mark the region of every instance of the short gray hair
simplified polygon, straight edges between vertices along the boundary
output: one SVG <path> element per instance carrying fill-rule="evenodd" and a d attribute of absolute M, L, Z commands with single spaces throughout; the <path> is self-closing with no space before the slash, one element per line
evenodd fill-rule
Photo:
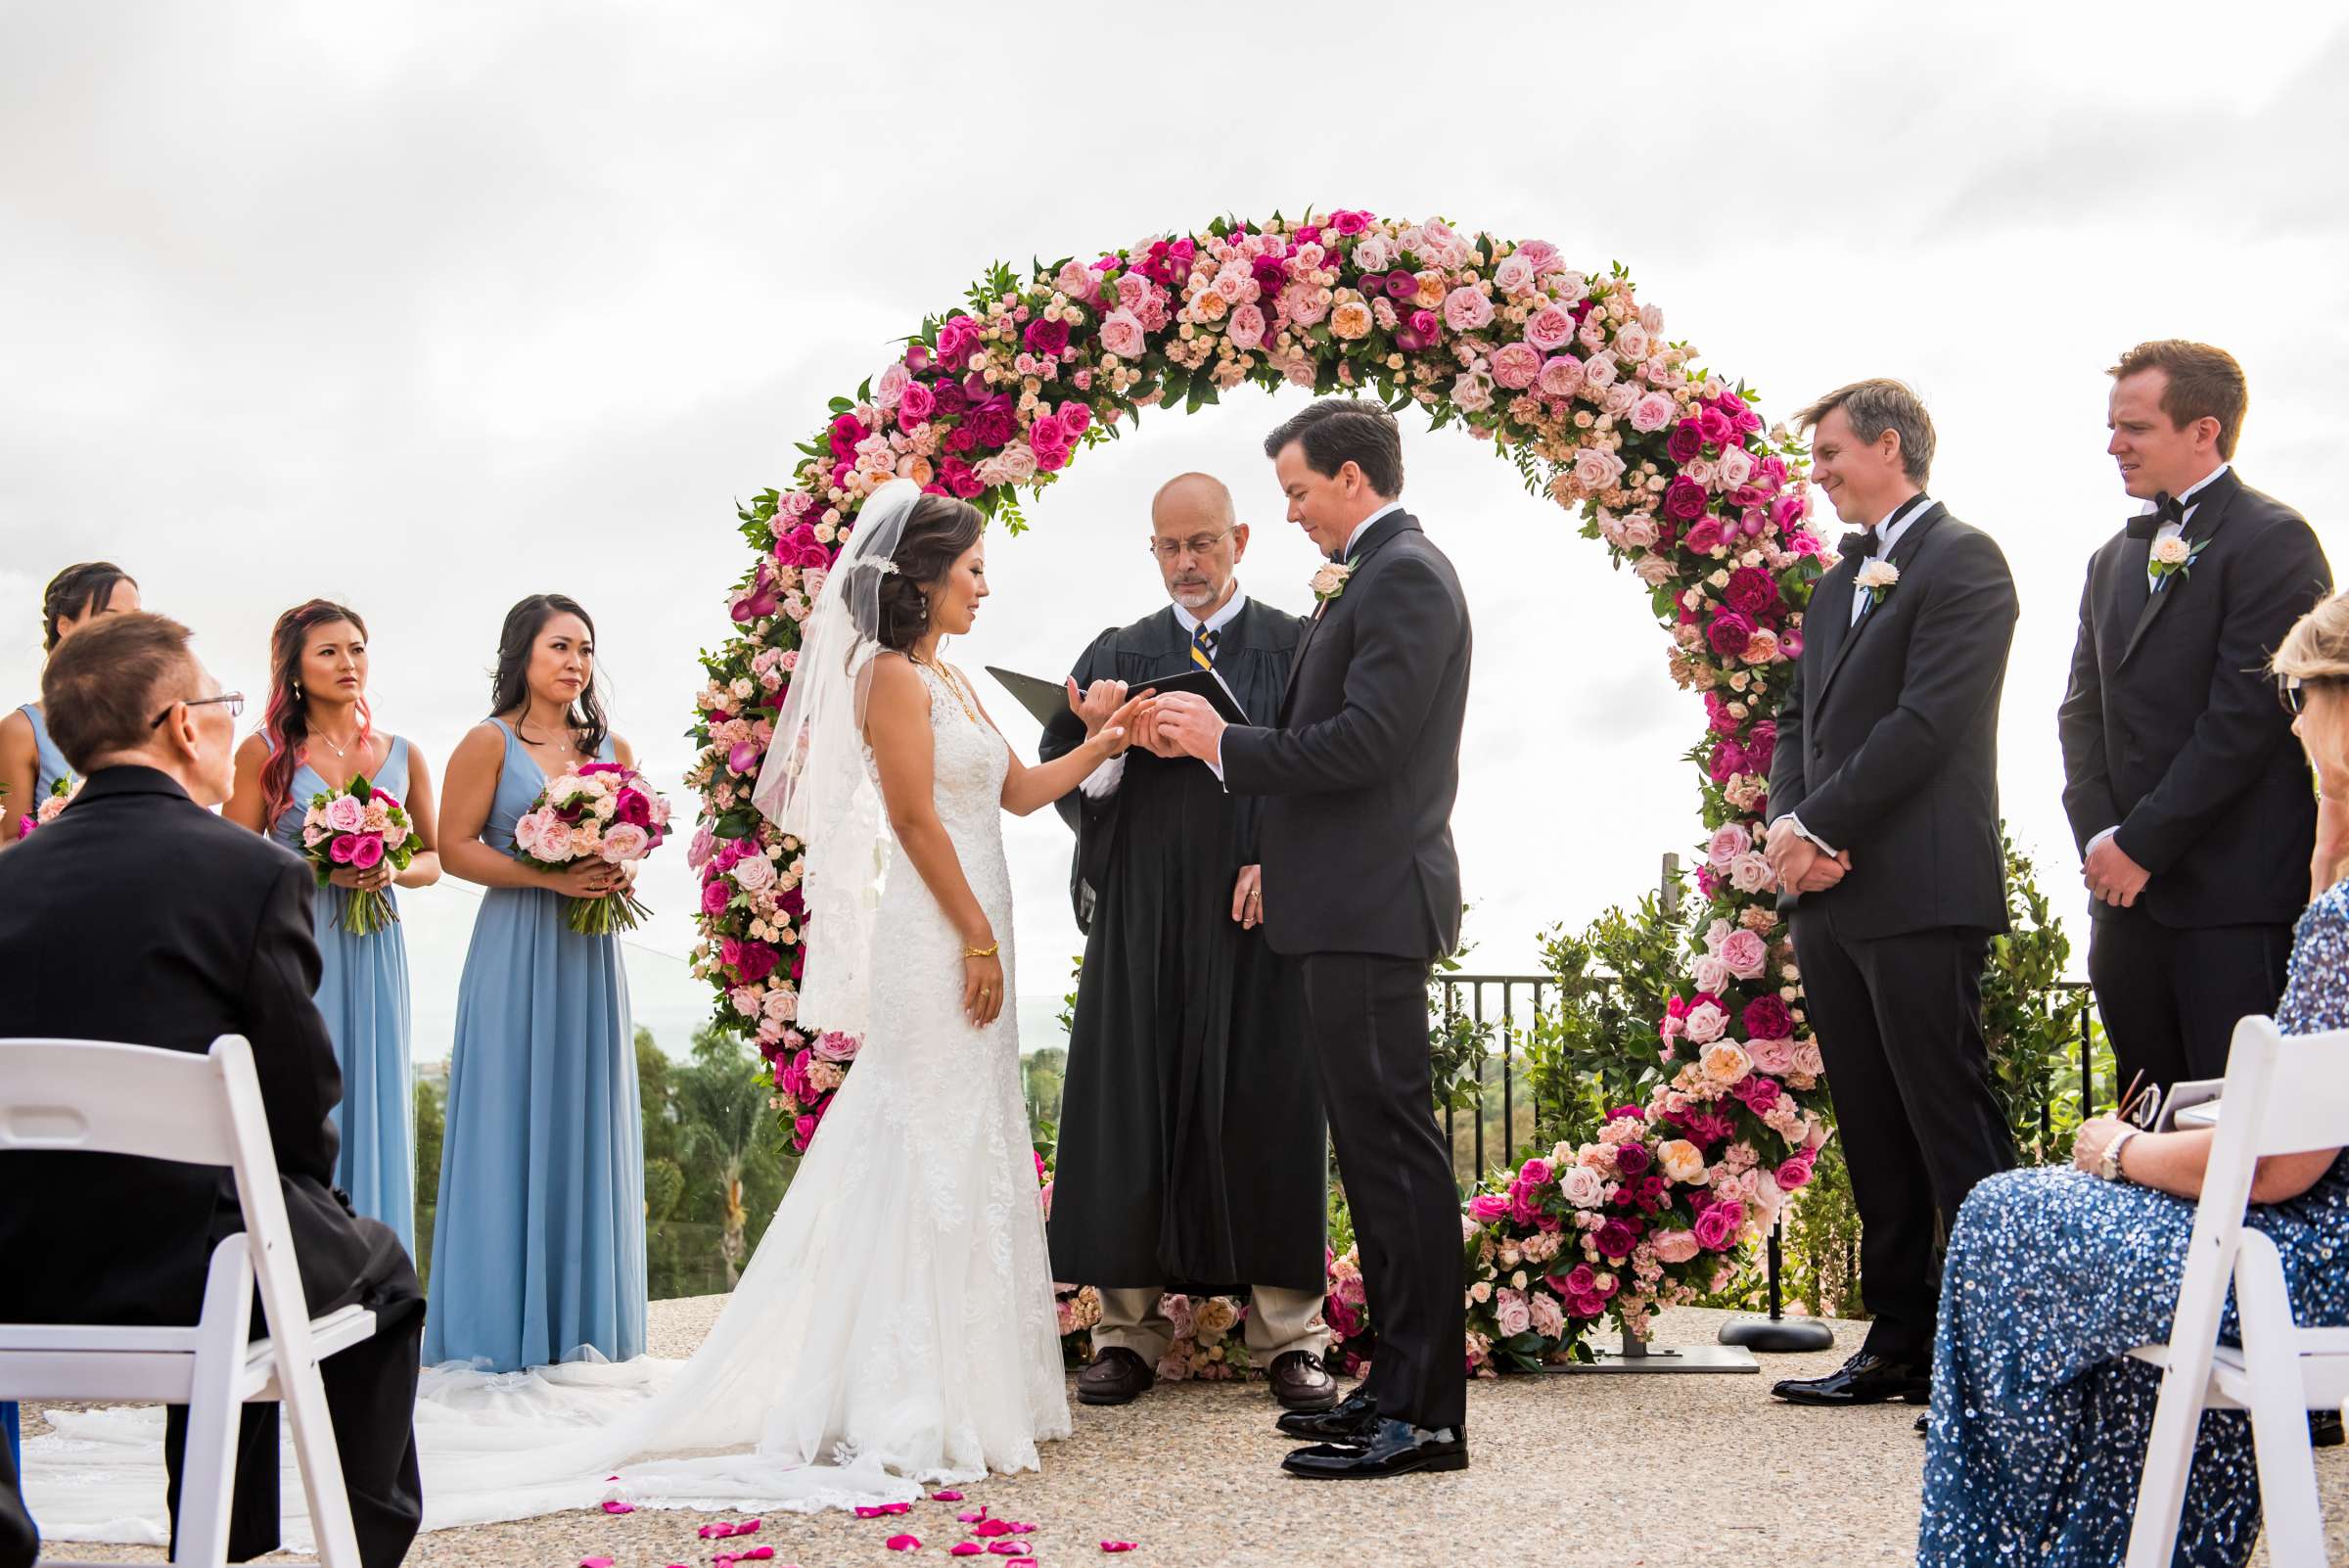
<path fill-rule="evenodd" d="M 1911 388 L 1896 379 L 1876 378 L 1851 383 L 1820 397 L 1797 414 L 1798 428 L 1807 431 L 1815 427 L 1829 411 L 1841 407 L 1858 439 L 1872 445 L 1888 428 L 1899 435 L 1902 462 L 1908 478 L 1921 486 L 1927 480 L 1935 447 L 1935 431 L 1924 404 Z"/>

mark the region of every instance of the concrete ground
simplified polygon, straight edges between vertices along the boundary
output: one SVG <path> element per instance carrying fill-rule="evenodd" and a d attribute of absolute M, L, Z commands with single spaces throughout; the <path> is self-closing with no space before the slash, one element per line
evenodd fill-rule
<path fill-rule="evenodd" d="M 954 1515 L 983 1504 L 999 1517 L 1036 1524 L 1029 1542 L 1041 1568 L 1087 1563 L 1317 1568 L 1388 1563 L 1540 1562 L 1546 1568 L 1770 1568 L 1910 1563 L 1913 1558 L 1923 1449 L 1910 1406 L 1825 1411 L 1785 1406 L 1767 1397 L 1772 1378 L 1826 1371 L 1857 1344 L 1863 1325 L 1837 1322 L 1834 1352 L 1765 1359 L 1762 1374 L 1530 1375 L 1474 1384 L 1469 1398 L 1473 1468 L 1463 1473 L 1351 1486 L 1295 1482 L 1275 1467 L 1290 1444 L 1272 1430 L 1273 1406 L 1263 1385 L 1165 1384 L 1130 1407 L 1078 1409 L 1076 1436 L 1045 1449 L 1043 1472 L 969 1486 L 963 1504 L 921 1503 L 905 1518 L 774 1514 L 746 1542 L 702 1542 L 694 1532 L 712 1516 L 687 1512 L 577 1513 L 423 1535 L 407 1560 L 421 1568 L 574 1568 L 585 1557 L 609 1557 L 617 1568 L 707 1567 L 725 1546 L 772 1545 L 772 1568 L 938 1563 L 968 1533 Z M 708 1332 L 722 1297 L 654 1303 L 653 1351 L 682 1357 Z M 2349 1450 L 2318 1454 L 2333 1560 L 2349 1562 Z M 1726 1314 L 1683 1309 L 1659 1319 L 1657 1344 L 1710 1344 Z M 158 1561 L 160 1551 L 72 1545 L 65 1553 L 92 1560 Z M 920 1553 L 892 1553 L 882 1543 L 902 1531 L 925 1542 Z M 1102 1541 L 1136 1542 L 1130 1555 L 1105 1556 Z"/>

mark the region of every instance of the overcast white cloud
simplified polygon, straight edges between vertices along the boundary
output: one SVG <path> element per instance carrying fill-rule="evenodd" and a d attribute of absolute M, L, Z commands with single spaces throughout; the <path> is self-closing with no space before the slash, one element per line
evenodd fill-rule
<path fill-rule="evenodd" d="M 2085 557 L 2128 508 L 2101 454 L 2104 365 L 2143 337 L 2192 335 L 2231 346 L 2252 377 L 2245 477 L 2303 508 L 2345 565 L 2333 407 L 2345 344 L 2349 30 L 2328 11 L 2252 4 L 2097 8 L 1974 6 L 1946 19 L 1860 4 L 1679 8 L 1647 33 L 1620 7 L 1257 7 L 1220 38 L 1143 9 L 1024 22 L 970 6 L 11 7 L 0 20 L 0 703 L 36 692 L 38 585 L 69 560 L 113 557 L 194 626 L 224 679 L 259 691 L 269 620 L 312 593 L 346 599 L 371 620 L 380 715 L 439 761 L 482 710 L 498 618 L 525 591 L 562 589 L 594 611 L 617 720 L 659 775 L 681 772 L 696 649 L 723 635 L 722 591 L 745 564 L 730 501 L 789 476 L 793 444 L 909 330 L 994 259 L 1076 254 L 1224 213 L 1354 205 L 1551 240 L 1588 268 L 1620 259 L 1714 368 L 1759 386 L 1773 414 L 1855 375 L 1903 374 L 1925 392 L 1941 429 L 1934 492 L 2005 541 L 2024 602 L 2002 731 L 2006 812 L 2055 887 L 2074 884 L 2052 723 Z M 1478 672 L 1457 820 L 1482 965 L 1523 967 L 1541 928 L 1635 896 L 1691 834 L 1694 702 L 1672 689 L 1640 596 L 1483 447 L 1408 433 L 1409 502 L 1460 564 L 1478 624 Z M 1258 439 L 1287 404 L 1247 395 L 1091 454 L 1031 509 L 1035 531 L 990 547 L 997 596 L 957 658 L 1053 673 L 1095 632 L 1158 602 L 1140 538 L 1150 490 L 1185 467 L 1223 474 L 1260 529 L 1242 579 L 1272 602 L 1303 609 L 1311 547 L 1282 522 Z M 1066 832 L 1048 815 L 1012 827 L 1029 1021 L 1044 1016 L 1078 940 L 1065 904 Z M 679 855 L 649 879 L 660 911 L 631 966 L 642 1018 L 678 1045 L 703 1005 L 681 967 L 689 894 Z M 409 900 L 421 1057 L 442 1053 L 472 900 L 454 886 Z"/>

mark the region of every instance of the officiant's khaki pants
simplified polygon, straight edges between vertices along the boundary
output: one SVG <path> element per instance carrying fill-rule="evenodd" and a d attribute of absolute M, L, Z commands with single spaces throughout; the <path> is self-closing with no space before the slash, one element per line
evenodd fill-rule
<path fill-rule="evenodd" d="M 1326 1351 L 1329 1335 L 1319 1316 L 1324 1301 L 1322 1293 L 1260 1285 L 1251 1288 L 1249 1311 L 1243 1323 L 1244 1339 L 1253 1366 L 1268 1369 L 1271 1360 L 1290 1351 L 1306 1351 L 1318 1357 Z M 1165 1293 L 1162 1288 L 1117 1288 L 1101 1290 L 1102 1314 L 1091 1335 L 1095 1352 L 1115 1348 L 1128 1350 L 1154 1369 L 1174 1343 L 1174 1324 L 1159 1309 Z"/>

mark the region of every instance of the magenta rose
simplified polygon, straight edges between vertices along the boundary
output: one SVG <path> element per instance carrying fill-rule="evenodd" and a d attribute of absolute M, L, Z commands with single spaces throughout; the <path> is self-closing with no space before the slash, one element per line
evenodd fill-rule
<path fill-rule="evenodd" d="M 1629 1257 L 1636 1242 L 1636 1233 L 1629 1223 L 1621 1220 L 1608 1220 L 1594 1234 L 1594 1242 L 1602 1256 L 1612 1259 Z"/>
<path fill-rule="evenodd" d="M 1773 1179 L 1782 1190 L 1791 1191 L 1806 1185 L 1812 1178 L 1816 1155 L 1806 1150 L 1781 1163 L 1773 1173 Z"/>
<path fill-rule="evenodd" d="M 1692 418 L 1677 423 L 1667 440 L 1667 453 L 1674 463 L 1684 464 L 1700 456 L 1704 441 Z"/>
<path fill-rule="evenodd" d="M 852 414 L 842 413 L 831 422 L 829 434 L 829 446 L 833 458 L 843 460 L 852 459 L 857 443 L 865 438 L 870 433 Z"/>
<path fill-rule="evenodd" d="M 1723 542 L 1720 527 L 1716 520 L 1708 517 L 1691 526 L 1683 541 L 1686 550 L 1696 555 L 1708 555 Z"/>
<path fill-rule="evenodd" d="M 1724 596 L 1732 609 L 1758 619 L 1775 610 L 1779 602 L 1779 587 L 1772 573 L 1758 567 L 1741 567 L 1731 572 Z"/>
<path fill-rule="evenodd" d="M 1519 1179 L 1528 1186 L 1537 1188 L 1549 1183 L 1554 1177 L 1554 1170 L 1548 1158 L 1537 1156 L 1527 1160 L 1521 1168 Z"/>
<path fill-rule="evenodd" d="M 1749 771 L 1746 753 L 1736 741 L 1725 738 L 1717 743 L 1709 759 L 1708 769 L 1710 777 L 1717 784 L 1726 783 L 1729 777 L 1738 772 Z M 1711 868 L 1700 868 L 1700 875 Z"/>
<path fill-rule="evenodd" d="M 335 836 L 329 846 L 330 858 L 337 864 L 351 864 L 359 843 L 355 836 L 348 834 Z"/>
<path fill-rule="evenodd" d="M 1061 404 L 1057 412 L 1057 418 L 1072 439 L 1083 434 L 1092 424 L 1092 411 L 1087 404 L 1072 400 Z"/>
<path fill-rule="evenodd" d="M 1366 210 L 1340 210 L 1332 213 L 1330 217 L 1331 226 L 1341 235 L 1350 237 L 1360 234 L 1369 225 L 1370 215 Z"/>
<path fill-rule="evenodd" d="M 1481 1193 L 1469 1199 L 1468 1211 L 1471 1218 L 1482 1223 L 1492 1223 L 1507 1216 L 1510 1207 L 1508 1199 L 1500 1195 Z"/>
<path fill-rule="evenodd" d="M 1664 500 L 1664 509 L 1667 515 L 1680 520 L 1690 520 L 1701 516 L 1707 511 L 1708 497 L 1703 485 L 1683 476 L 1674 479 L 1667 487 Z"/>
<path fill-rule="evenodd" d="M 1033 353 L 1056 356 L 1068 346 L 1069 329 L 1066 322 L 1039 317 L 1030 322 L 1023 333 L 1023 346 Z"/>
<path fill-rule="evenodd" d="M 1707 641 L 1716 652 L 1727 658 L 1733 658 L 1742 654 L 1752 637 L 1754 626 L 1748 618 L 1732 610 L 1717 615 L 1707 629 Z"/>
<path fill-rule="evenodd" d="M 959 314 L 949 318 L 940 326 L 937 337 L 937 354 L 943 363 L 956 373 L 961 371 L 978 344 L 981 334 L 980 325 L 971 317 Z"/>
<path fill-rule="evenodd" d="M 794 1130 L 794 1141 L 797 1148 L 804 1151 L 816 1129 L 819 1118 L 811 1114 L 803 1114 L 795 1119 Z"/>
<path fill-rule="evenodd" d="M 1782 1090 L 1776 1080 L 1757 1073 L 1749 1075 L 1731 1086 L 1731 1093 L 1757 1115 L 1766 1114 L 1779 1099 Z"/>
<path fill-rule="evenodd" d="M 1411 330 L 1426 342 L 1434 342 L 1439 335 L 1440 321 L 1435 311 L 1428 309 L 1419 309 L 1412 312 L 1408 319 Z"/>
<path fill-rule="evenodd" d="M 1691 1231 L 1699 1247 L 1708 1251 L 1723 1251 L 1728 1248 L 1736 1236 L 1742 1218 L 1740 1205 L 1726 1202 L 1709 1208 L 1694 1221 Z"/>
<path fill-rule="evenodd" d="M 704 885 L 701 898 L 702 912 L 706 915 L 714 915 L 724 910 L 731 899 L 731 891 L 722 880 L 712 880 Z"/>
<path fill-rule="evenodd" d="M 961 457 L 948 455 L 943 459 L 937 469 L 938 481 L 957 498 L 968 499 L 981 493 L 986 487 L 967 461 Z"/>
<path fill-rule="evenodd" d="M 1749 1000 L 1740 1018 L 1748 1038 L 1778 1039 L 1790 1038 L 1794 1028 L 1790 1009 L 1784 1001 L 1774 994 L 1766 994 Z"/>
<path fill-rule="evenodd" d="M 1651 1163 L 1651 1154 L 1642 1144 L 1628 1142 L 1616 1146 L 1616 1163 L 1619 1173 L 1626 1177 L 1635 1177 L 1646 1173 Z"/>
<path fill-rule="evenodd" d="M 615 816 L 617 821 L 647 827 L 652 825 L 652 808 L 650 799 L 640 791 L 630 787 L 623 787 L 615 799 Z"/>
<path fill-rule="evenodd" d="M 917 381 L 908 384 L 901 392 L 898 407 L 898 419 L 900 426 L 914 426 L 926 422 L 936 410 L 938 398 L 928 384 Z"/>
<path fill-rule="evenodd" d="M 384 855 L 384 844 L 381 835 L 370 833 L 359 837 L 350 857 L 350 862 L 356 869 L 369 869 L 380 863 Z"/>
<path fill-rule="evenodd" d="M 1773 756 L 1776 728 L 1775 720 L 1762 720 L 1755 724 L 1746 743 L 1746 750 L 1753 762 L 1753 771 L 1767 773 Z M 1798 648 L 1789 651 L 1789 658 L 1800 653 Z"/>
<path fill-rule="evenodd" d="M 1716 407 L 1705 407 L 1693 416 L 1699 433 L 1706 443 L 1718 445 L 1727 443 L 1735 433 L 1732 422 Z"/>
<path fill-rule="evenodd" d="M 1016 421 L 1010 395 L 998 392 L 974 405 L 966 416 L 965 424 L 980 444 L 990 447 L 999 447 L 1012 439 L 1016 433 Z"/>

